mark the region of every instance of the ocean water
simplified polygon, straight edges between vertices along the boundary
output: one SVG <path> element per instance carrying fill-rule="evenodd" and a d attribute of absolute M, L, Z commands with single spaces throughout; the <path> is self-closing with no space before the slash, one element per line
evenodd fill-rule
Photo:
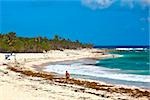
<path fill-rule="evenodd" d="M 119 69 L 120 71 L 120 73 L 129 74 L 144 75 L 150 75 L 150 54 L 148 50 L 146 51 L 132 51 L 116 52 L 111 52 L 114 54 L 118 54 L 123 55 L 122 57 L 114 58 L 107 59 L 101 60 L 95 65 L 97 66 L 101 66 L 112 69 Z"/>
<path fill-rule="evenodd" d="M 70 73 L 72 77 L 79 78 L 89 79 L 99 81 L 103 81 L 107 83 L 115 84 L 119 84 L 124 85 L 133 86 L 145 88 L 150 88 L 150 72 L 149 65 L 150 67 L 149 58 L 149 53 L 148 51 L 140 52 L 130 52 L 126 51 L 128 52 L 113 52 L 113 54 L 118 54 L 123 55 L 116 58 L 112 58 L 95 61 L 95 64 L 85 64 L 85 62 L 87 62 L 87 60 L 77 61 L 73 61 L 68 63 L 64 62 L 52 64 L 46 67 L 45 71 L 55 72 L 60 74 L 64 74 L 66 70 Z M 88 62 L 89 63 L 89 60 Z"/>

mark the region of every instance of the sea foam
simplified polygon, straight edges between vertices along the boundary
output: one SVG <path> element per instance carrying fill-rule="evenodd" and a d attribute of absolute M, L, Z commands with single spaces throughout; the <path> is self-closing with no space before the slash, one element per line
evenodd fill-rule
<path fill-rule="evenodd" d="M 83 65 L 79 63 L 74 63 L 76 64 L 66 65 L 50 65 L 46 67 L 45 71 L 54 72 L 61 74 L 64 74 L 66 70 L 70 72 L 70 74 L 83 75 L 98 77 L 112 79 L 121 80 L 128 81 L 143 82 L 150 82 L 150 76 L 148 75 L 143 75 L 127 74 L 119 73 L 119 71 L 117 71 L 121 69 L 115 69 L 106 68 L 98 66 L 87 65 Z"/>

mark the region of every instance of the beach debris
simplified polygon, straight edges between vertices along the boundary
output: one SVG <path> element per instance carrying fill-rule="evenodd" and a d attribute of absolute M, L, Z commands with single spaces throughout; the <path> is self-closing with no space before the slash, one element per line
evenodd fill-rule
<path fill-rule="evenodd" d="M 25 75 L 35 77 L 39 77 L 51 80 L 53 79 L 53 75 L 40 72 L 32 72 L 34 71 L 20 69 L 19 67 L 8 67 L 8 69 L 10 69 L 12 71 L 24 74 Z"/>
<path fill-rule="evenodd" d="M 132 97 L 140 98 L 143 97 L 150 98 L 150 91 L 148 90 L 135 89 L 122 87 L 118 87 L 111 85 L 106 85 L 95 82 L 90 82 L 85 80 L 81 80 L 70 78 L 67 82 L 67 84 L 72 84 L 82 86 L 86 88 L 89 88 L 99 90 L 106 91 L 110 93 L 116 93 L 127 94 Z M 16 72 L 29 76 L 35 77 L 39 77 L 43 78 L 47 80 L 51 80 L 55 82 L 62 83 L 66 83 L 66 78 L 61 78 L 63 77 L 57 78 L 59 77 L 55 78 L 54 75 L 42 72 L 35 72 L 30 70 L 22 69 L 18 67 L 8 67 L 8 69 L 10 69 L 12 71 Z M 76 92 L 80 90 L 74 90 Z M 85 89 L 81 90 L 79 91 L 85 91 L 83 90 Z M 94 94 L 97 95 L 99 94 Z"/>

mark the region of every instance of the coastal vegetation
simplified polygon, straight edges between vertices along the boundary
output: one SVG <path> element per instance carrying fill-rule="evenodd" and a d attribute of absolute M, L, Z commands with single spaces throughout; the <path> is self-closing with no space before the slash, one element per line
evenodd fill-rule
<path fill-rule="evenodd" d="M 91 44 L 84 44 L 77 40 L 75 41 L 71 41 L 70 39 L 66 39 L 61 37 L 57 35 L 54 36 L 53 39 L 49 39 L 45 37 L 18 37 L 15 32 L 10 32 L 6 34 L 0 34 L 0 52 L 26 52 L 39 53 L 45 51 L 51 50 L 55 50 L 72 49 L 76 49 L 87 48 L 91 48 L 94 46 Z"/>

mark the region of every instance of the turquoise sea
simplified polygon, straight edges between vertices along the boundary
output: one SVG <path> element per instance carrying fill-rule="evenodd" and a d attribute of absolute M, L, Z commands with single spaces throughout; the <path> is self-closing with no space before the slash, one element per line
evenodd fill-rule
<path fill-rule="evenodd" d="M 45 71 L 55 72 L 60 74 L 64 74 L 66 70 L 71 74 L 71 77 L 89 79 L 91 80 L 102 81 L 109 84 L 117 84 L 121 85 L 134 86 L 144 88 L 150 88 L 150 66 L 149 59 L 150 61 L 149 55 L 150 55 L 148 50 L 146 51 L 126 51 L 118 52 L 119 51 L 111 52 L 110 53 L 120 56 L 114 58 L 110 58 L 92 61 L 91 61 L 87 59 L 82 59 L 74 61 L 67 61 L 51 64 L 50 65 L 46 67 Z"/>
<path fill-rule="evenodd" d="M 115 69 L 119 69 L 120 71 L 120 73 L 132 74 L 143 75 L 150 75 L 150 54 L 148 50 L 146 51 L 128 51 L 116 52 L 112 52 L 113 54 L 117 54 L 122 55 L 122 57 L 116 58 L 104 59 L 99 61 L 96 65 L 98 66 L 102 66 L 108 68 Z"/>

